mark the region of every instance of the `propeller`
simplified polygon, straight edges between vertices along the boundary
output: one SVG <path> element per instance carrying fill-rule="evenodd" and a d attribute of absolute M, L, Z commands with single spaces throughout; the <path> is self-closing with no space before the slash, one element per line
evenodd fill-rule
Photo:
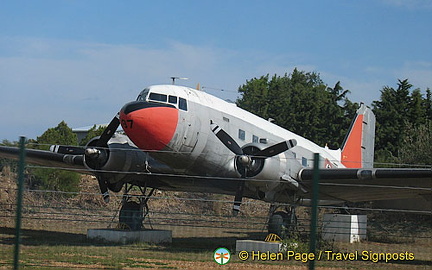
<path fill-rule="evenodd" d="M 225 146 L 231 150 L 234 154 L 239 155 L 243 155 L 243 151 L 240 146 L 236 143 L 232 137 L 216 124 L 215 123 L 211 123 L 211 128 L 213 132 Z"/>
<path fill-rule="evenodd" d="M 281 142 L 260 150 L 256 147 L 246 147 L 242 149 L 231 136 L 215 123 L 211 122 L 210 126 L 212 131 L 221 142 L 232 152 L 236 155 L 237 171 L 240 173 L 242 180 L 239 181 L 234 199 L 233 212 L 234 217 L 238 214 L 242 200 L 246 178 L 255 176 L 261 172 L 263 168 L 265 159 L 271 157 L 272 157 L 284 152 L 297 145 L 297 141 L 293 139 Z"/>
<path fill-rule="evenodd" d="M 106 150 L 103 148 L 106 148 L 109 140 L 111 139 L 120 124 L 119 113 L 118 112 L 105 129 L 102 134 L 97 141 L 95 141 L 94 145 L 89 145 L 85 150 L 85 155 L 87 159 L 91 160 L 92 164 L 92 168 L 98 169 L 100 167 L 105 163 L 107 156 Z"/>
<path fill-rule="evenodd" d="M 114 134 L 119 126 L 120 125 L 119 114 L 118 112 L 115 117 L 114 117 L 106 128 L 103 132 L 98 141 L 97 146 L 101 147 L 106 146 L 108 142 Z"/>
<path fill-rule="evenodd" d="M 108 157 L 108 153 L 105 148 L 108 146 L 108 142 L 112 137 L 116 131 L 120 124 L 119 113 L 118 112 L 105 129 L 99 139 L 96 141 L 94 146 L 89 146 L 85 149 L 84 153 L 87 161 L 90 163 L 92 168 L 96 169 L 100 169 L 106 161 Z M 107 204 L 110 199 L 108 188 L 108 184 L 101 175 L 97 175 L 98 183 L 104 200 Z"/>

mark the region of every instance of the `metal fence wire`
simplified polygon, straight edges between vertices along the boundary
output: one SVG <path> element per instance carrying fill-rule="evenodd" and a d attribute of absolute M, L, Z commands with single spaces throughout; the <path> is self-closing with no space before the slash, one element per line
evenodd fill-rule
<path fill-rule="evenodd" d="M 119 221 L 119 213 L 124 197 L 120 194 L 111 194 L 111 202 L 107 204 L 103 200 L 98 189 L 96 180 L 89 176 L 83 176 L 81 186 L 85 187 L 79 192 L 67 192 L 38 189 L 28 185 L 18 186 L 19 175 L 13 172 L 5 165 L 0 178 L 0 269 L 20 268 L 41 269 L 75 269 L 80 268 L 103 269 L 135 269 L 152 268 L 191 269 L 214 268 L 218 266 L 213 259 L 214 251 L 221 246 L 231 251 L 231 263 L 235 269 L 265 268 L 283 269 L 290 265 L 296 269 L 313 268 L 389 268 L 422 269 L 432 267 L 432 215 L 427 212 L 402 211 L 397 209 L 371 208 L 371 203 L 360 203 L 341 206 L 316 207 L 317 223 L 312 222 L 313 207 L 296 207 L 296 224 L 292 226 L 288 224 L 279 251 L 248 253 L 248 258 L 241 257 L 242 252 L 236 249 L 238 240 L 251 240 L 262 241 L 276 238 L 268 237 L 269 203 L 244 198 L 239 216 L 231 216 L 233 196 L 204 193 L 195 193 L 168 191 L 156 191 L 148 203 L 148 211 L 143 223 L 143 230 L 167 230 L 172 232 L 172 242 L 168 244 L 112 243 L 100 239 L 92 240 L 87 237 L 88 231 L 94 229 L 131 230 Z M 316 234 L 316 250 L 310 253 L 312 234 Z M 283 256 L 278 258 L 279 252 L 283 252 Z M 308 265 L 313 260 L 314 265 Z"/>

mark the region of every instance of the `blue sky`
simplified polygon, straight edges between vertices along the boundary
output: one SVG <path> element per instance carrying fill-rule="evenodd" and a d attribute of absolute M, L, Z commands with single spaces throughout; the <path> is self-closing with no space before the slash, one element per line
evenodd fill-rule
<path fill-rule="evenodd" d="M 428 0 L 383 0 L 270 1 L 77 1 L 57 1 L 3 1 L 0 10 L 0 111 L 3 118 L 0 139 L 17 140 L 19 135 L 35 138 L 64 119 L 72 128 L 109 122 L 123 104 L 134 99 L 142 88 L 151 84 L 170 83 L 170 76 L 189 77 L 182 84 L 194 87 L 198 82 L 214 95 L 235 100 L 237 88 L 249 79 L 267 74 L 289 74 L 296 66 L 299 70 L 319 72 L 325 83 L 332 87 L 339 80 L 345 89 L 351 90 L 350 99 L 368 104 L 379 98 L 382 87 L 387 85 L 396 87 L 397 79 L 408 79 L 414 87 L 424 90 L 432 85 L 432 2 Z M 226 90 L 218 91 L 211 88 Z"/>

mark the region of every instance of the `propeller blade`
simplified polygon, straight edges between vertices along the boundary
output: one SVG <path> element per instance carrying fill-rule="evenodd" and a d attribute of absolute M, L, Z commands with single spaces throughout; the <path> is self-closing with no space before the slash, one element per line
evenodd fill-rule
<path fill-rule="evenodd" d="M 103 199 L 106 202 L 104 203 L 109 203 L 110 199 L 110 196 L 106 182 L 99 176 L 97 178 L 99 186 Z"/>
<path fill-rule="evenodd" d="M 241 148 L 235 141 L 232 137 L 216 124 L 212 123 L 211 126 L 210 125 L 212 131 L 227 148 L 235 154 L 238 155 L 243 155 L 243 151 Z"/>
<path fill-rule="evenodd" d="M 111 121 L 100 137 L 100 138 L 97 143 L 98 148 L 99 147 L 103 147 L 106 146 L 108 142 L 116 131 L 120 124 L 119 116 L 118 112 L 117 114 Z"/>
<path fill-rule="evenodd" d="M 291 140 L 284 141 L 271 146 L 264 149 L 255 154 L 254 156 L 261 157 L 270 157 L 275 156 L 288 150 L 292 148 L 297 145 L 297 141 L 295 139 L 291 139 Z"/>
<path fill-rule="evenodd" d="M 233 208 L 232 212 L 233 216 L 237 216 L 240 210 L 240 206 L 242 202 L 243 195 L 245 184 L 245 180 L 241 180 L 237 188 L 234 200 Z"/>
<path fill-rule="evenodd" d="M 242 180 L 239 181 L 236 192 L 234 200 L 232 214 L 233 216 L 237 216 L 240 210 L 240 204 L 241 206 L 244 190 L 245 184 L 245 180 L 247 176 L 247 167 L 244 167 L 243 170 L 240 171 Z"/>

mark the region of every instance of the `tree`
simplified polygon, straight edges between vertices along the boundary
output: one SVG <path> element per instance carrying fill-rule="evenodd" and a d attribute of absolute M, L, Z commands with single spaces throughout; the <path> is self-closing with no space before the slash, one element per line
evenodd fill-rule
<path fill-rule="evenodd" d="M 35 168 L 30 171 L 34 175 L 29 186 L 38 187 L 49 190 L 58 190 L 70 192 L 75 192 L 79 190 L 79 184 L 80 178 L 78 173 L 54 169 L 40 168 Z M 54 128 L 50 128 L 44 132 L 41 136 L 37 137 L 37 148 L 45 150 L 48 150 L 50 145 L 54 144 L 67 145 L 77 145 L 77 137 L 63 120 Z"/>
<path fill-rule="evenodd" d="M 2 171 L 4 167 L 8 167 L 10 168 L 12 172 L 16 172 L 18 164 L 19 163 L 15 160 L 6 158 L 0 158 L 0 172 Z M 8 140 L 4 139 L 0 144 L 0 145 L 5 146 L 10 146 L 17 147 L 19 143 L 15 141 L 12 142 Z"/>
<path fill-rule="evenodd" d="M 252 112 L 264 118 L 268 118 L 269 99 L 268 95 L 269 89 L 269 76 L 268 74 L 265 76 L 261 76 L 259 79 L 255 78 L 249 81 L 246 81 L 246 84 L 240 87 L 238 91 L 240 93 L 242 93 L 242 98 L 237 100 L 237 105 L 243 108 L 248 108 Z"/>
<path fill-rule="evenodd" d="M 397 158 L 399 154 L 399 149 L 405 144 L 404 139 L 411 130 L 425 124 L 426 120 L 430 119 L 432 109 L 431 94 L 428 88 L 427 93 L 426 100 L 419 89 L 415 89 L 410 93 L 412 86 L 407 80 L 398 80 L 397 89 L 388 86 L 382 87 L 380 100 L 372 103 L 374 113 L 375 113 L 377 122 L 376 137 L 376 145 L 377 161 L 379 156 L 383 157 L 387 160 L 393 159 L 388 154 L 390 153 L 393 157 Z"/>
<path fill-rule="evenodd" d="M 44 132 L 41 136 L 37 137 L 36 141 L 39 145 L 39 149 L 49 149 L 49 146 L 53 144 L 66 145 L 77 145 L 77 135 L 73 133 L 71 128 L 69 128 L 67 124 L 63 121 L 54 128 L 50 128 Z"/>
<path fill-rule="evenodd" d="M 398 87 L 396 90 L 392 87 L 386 86 L 381 90 L 381 97 L 380 101 L 374 101 L 372 104 L 377 121 L 376 144 L 376 150 L 387 150 L 395 156 L 397 155 L 397 149 L 401 142 L 403 129 L 408 118 L 409 96 L 409 89 L 412 85 L 406 80 L 403 81 L 399 80 Z"/>
<path fill-rule="evenodd" d="M 78 192 L 79 190 L 80 175 L 78 173 L 74 172 L 55 169 L 43 168 L 35 168 L 31 170 L 31 172 L 34 178 L 30 181 L 31 188 L 40 188 L 46 190 L 56 191 L 73 192 Z"/>
<path fill-rule="evenodd" d="M 88 132 L 86 136 L 83 138 L 79 144 L 79 145 L 83 146 L 87 145 L 87 143 L 93 138 L 102 135 L 103 131 L 105 130 L 105 126 L 101 126 L 97 127 L 95 124 Z"/>
<path fill-rule="evenodd" d="M 1 145 L 8 146 L 12 146 L 16 147 L 20 144 L 16 141 L 14 141 L 12 142 L 6 139 L 4 139 L 0 144 Z"/>
<path fill-rule="evenodd" d="M 428 165 L 432 164 L 432 146 L 430 142 L 432 141 L 432 121 L 428 120 L 424 123 L 416 126 L 412 123 L 407 123 L 405 134 L 401 145 L 398 152 L 398 159 L 399 163 L 403 164 L 418 165 Z"/>
<path fill-rule="evenodd" d="M 247 81 L 244 85 L 240 86 L 238 91 L 242 95 L 237 101 L 238 106 L 255 114 L 265 119 L 273 118 L 278 125 L 322 145 L 328 144 L 332 148 L 339 148 L 342 141 L 358 106 L 348 100 L 347 95 L 350 91 L 343 89 L 340 82 L 337 82 L 333 88 L 328 87 L 323 82 L 318 74 L 314 72 L 306 72 L 295 69 L 292 73 L 283 77 L 275 75 L 270 78 L 268 74 L 264 76 Z"/>
<path fill-rule="evenodd" d="M 424 104 L 426 112 L 426 117 L 427 119 L 432 121 L 432 93 L 430 89 L 428 88 L 427 87 L 426 94 L 426 100 L 425 98 Z"/>

